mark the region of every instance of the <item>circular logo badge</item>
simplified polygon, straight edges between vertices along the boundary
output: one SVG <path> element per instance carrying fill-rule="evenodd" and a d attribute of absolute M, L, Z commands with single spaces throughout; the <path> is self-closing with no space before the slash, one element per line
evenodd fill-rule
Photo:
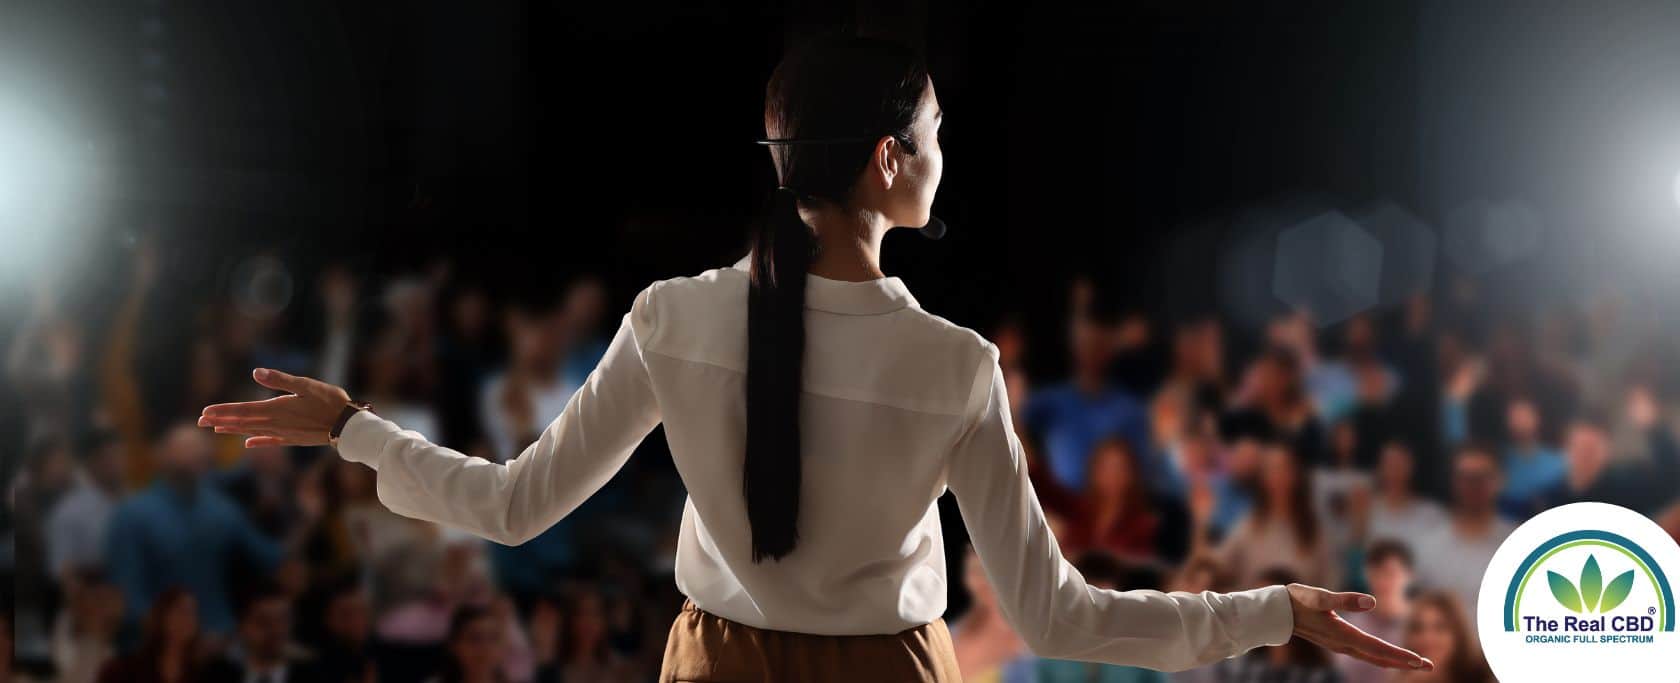
<path fill-rule="evenodd" d="M 1680 546 L 1649 518 L 1622 507 L 1599 503 L 1577 503 L 1545 511 L 1520 526 L 1499 548 L 1485 572 L 1479 595 L 1477 622 L 1482 646 L 1497 678 L 1505 681 L 1572 680 L 1589 676 L 1596 680 L 1673 683 L 1680 660 L 1680 639 L 1676 633 L 1676 606 L 1672 582 L 1680 573 Z"/>

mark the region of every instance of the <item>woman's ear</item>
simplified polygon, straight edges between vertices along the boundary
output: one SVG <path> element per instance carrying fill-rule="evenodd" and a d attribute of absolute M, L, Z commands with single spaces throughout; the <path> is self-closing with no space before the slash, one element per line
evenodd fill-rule
<path fill-rule="evenodd" d="M 897 139 L 892 136 L 884 136 L 875 145 L 871 159 L 882 190 L 890 190 L 900 170 L 901 146 Z"/>

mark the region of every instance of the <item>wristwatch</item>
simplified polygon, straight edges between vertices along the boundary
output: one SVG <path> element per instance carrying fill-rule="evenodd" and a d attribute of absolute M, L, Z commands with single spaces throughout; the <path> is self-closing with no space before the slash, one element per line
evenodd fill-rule
<path fill-rule="evenodd" d="M 329 432 L 329 443 L 336 447 L 342 431 L 350 419 L 358 412 L 372 409 L 372 403 L 365 401 L 349 400 L 339 414 Z"/>

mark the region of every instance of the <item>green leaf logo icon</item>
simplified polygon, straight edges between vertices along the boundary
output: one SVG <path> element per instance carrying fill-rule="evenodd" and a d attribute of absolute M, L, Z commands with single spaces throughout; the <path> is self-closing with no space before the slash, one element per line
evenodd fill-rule
<path fill-rule="evenodd" d="M 1595 610 L 1599 603 L 1602 590 L 1602 575 L 1599 565 L 1596 561 L 1596 557 L 1589 555 L 1581 576 L 1579 587 L 1583 604 L 1586 611 L 1590 612 Z"/>
<path fill-rule="evenodd" d="M 1609 612 L 1624 602 L 1629 595 L 1634 581 L 1634 572 L 1630 570 L 1621 574 L 1608 585 L 1601 599 L 1600 612 Z"/>
<path fill-rule="evenodd" d="M 1629 595 L 1634 581 L 1634 573 L 1631 569 L 1619 575 L 1607 586 L 1603 585 L 1601 569 L 1594 556 L 1590 555 L 1581 573 L 1579 588 L 1563 576 L 1551 571 L 1547 572 L 1550 590 L 1560 604 L 1571 611 L 1577 613 L 1598 611 L 1603 614 L 1614 609 L 1625 601 Z"/>
<path fill-rule="evenodd" d="M 1568 579 L 1552 571 L 1547 572 L 1550 589 L 1553 595 L 1561 605 L 1573 612 L 1579 613 L 1583 611 L 1580 596 L 1575 587 Z"/>

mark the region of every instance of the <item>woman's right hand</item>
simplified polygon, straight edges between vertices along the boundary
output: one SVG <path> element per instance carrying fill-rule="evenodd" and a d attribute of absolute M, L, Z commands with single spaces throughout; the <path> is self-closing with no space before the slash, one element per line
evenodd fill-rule
<path fill-rule="evenodd" d="M 205 408 L 198 422 L 200 427 L 213 427 L 216 433 L 239 434 L 249 437 L 244 441 L 247 448 L 263 446 L 311 446 L 328 444 L 331 430 L 349 401 L 348 393 L 340 387 L 310 378 L 294 376 L 276 370 L 260 368 L 253 371 L 253 378 L 259 385 L 288 394 L 260 401 L 215 404 Z"/>
<path fill-rule="evenodd" d="M 1338 615 L 1335 611 L 1362 612 L 1375 608 L 1375 597 L 1360 593 L 1338 593 L 1302 584 L 1291 584 L 1287 587 L 1291 598 L 1294 621 L 1293 635 L 1309 641 L 1336 653 L 1346 655 L 1380 667 L 1405 670 L 1432 671 L 1435 664 L 1416 653 L 1394 645 L 1361 630 Z"/>

